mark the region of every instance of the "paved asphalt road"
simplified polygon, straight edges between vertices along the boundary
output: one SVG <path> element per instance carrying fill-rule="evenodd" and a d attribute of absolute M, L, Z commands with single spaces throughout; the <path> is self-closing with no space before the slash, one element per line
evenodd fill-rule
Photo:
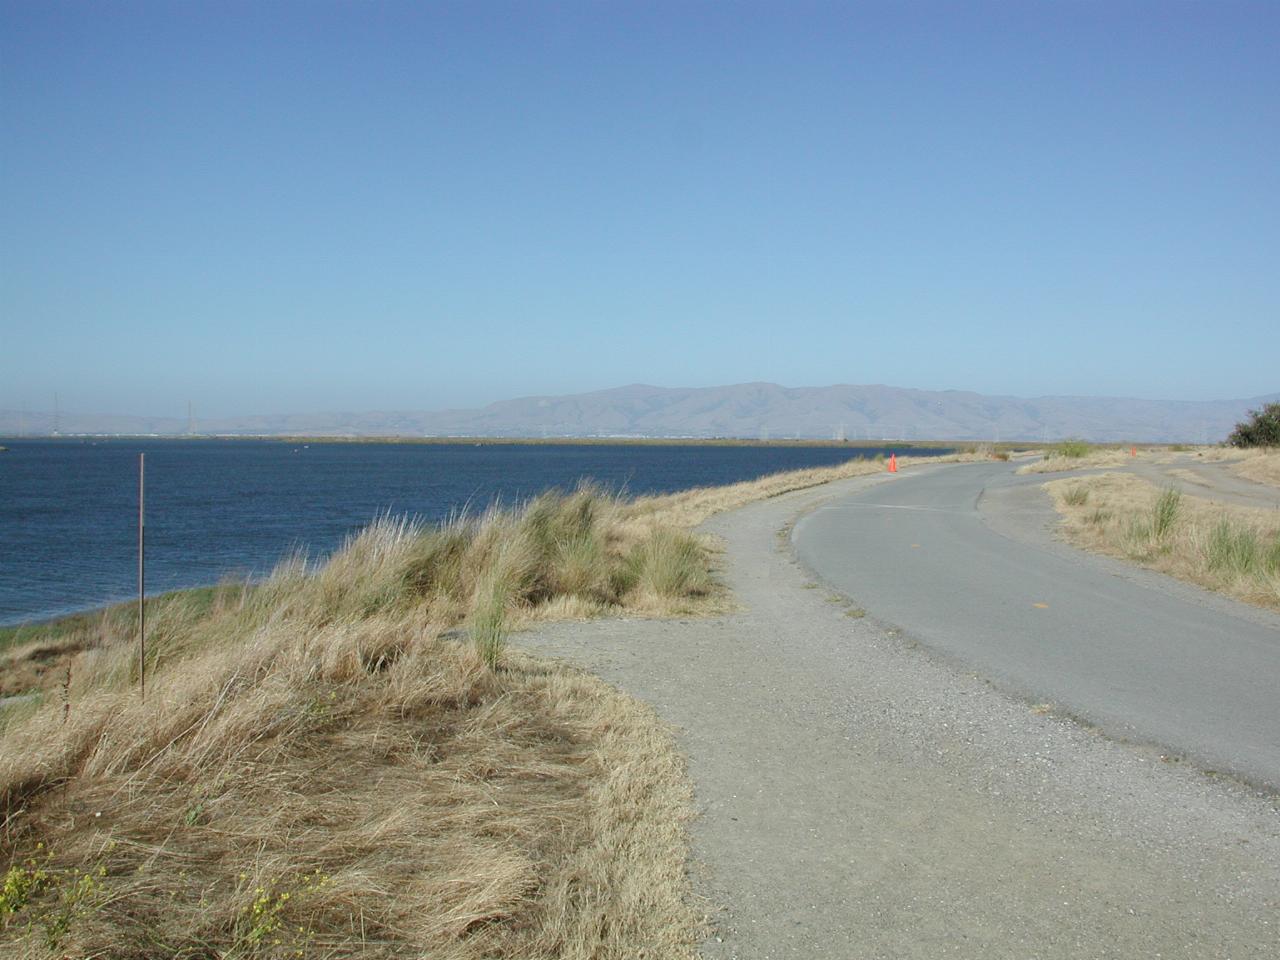
<path fill-rule="evenodd" d="M 1096 725 L 1109 735 L 1157 744 L 1207 769 L 1230 772 L 1280 790 L 1280 617 L 1217 598 L 1169 580 L 1050 542 L 1053 511 L 1039 487 L 1045 476 L 1014 477 L 1012 464 L 994 463 L 937 468 L 908 474 L 835 500 L 800 519 L 793 536 L 802 563 L 877 618 L 1020 695 L 1055 706 Z"/>

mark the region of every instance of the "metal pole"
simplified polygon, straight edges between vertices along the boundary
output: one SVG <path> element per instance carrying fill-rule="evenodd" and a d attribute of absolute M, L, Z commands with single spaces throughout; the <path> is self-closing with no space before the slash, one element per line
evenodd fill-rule
<path fill-rule="evenodd" d="M 144 599 L 145 553 L 145 453 L 139 453 L 138 523 L 138 618 L 139 640 L 139 671 L 141 696 L 145 701 L 145 622 Z"/>

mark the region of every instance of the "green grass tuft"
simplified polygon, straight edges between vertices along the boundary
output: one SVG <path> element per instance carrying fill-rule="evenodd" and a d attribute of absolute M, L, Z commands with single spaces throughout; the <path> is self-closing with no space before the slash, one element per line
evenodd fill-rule
<path fill-rule="evenodd" d="M 1152 509 L 1151 526 L 1151 533 L 1155 540 L 1164 540 L 1172 530 L 1179 517 L 1181 502 L 1181 492 L 1175 488 L 1169 487 L 1160 492 Z"/>
<path fill-rule="evenodd" d="M 1258 530 L 1224 515 L 1211 530 L 1207 539 L 1204 550 L 1205 560 L 1210 570 L 1228 576 L 1259 576 L 1265 573 L 1274 573 L 1280 570 L 1280 537 L 1267 547 L 1260 537 Z"/>
<path fill-rule="evenodd" d="M 468 625 L 468 631 L 472 642 L 481 659 L 492 669 L 497 667 L 506 644 L 507 633 L 507 606 L 510 593 L 509 587 L 499 575 L 480 585 L 477 598 Z"/>

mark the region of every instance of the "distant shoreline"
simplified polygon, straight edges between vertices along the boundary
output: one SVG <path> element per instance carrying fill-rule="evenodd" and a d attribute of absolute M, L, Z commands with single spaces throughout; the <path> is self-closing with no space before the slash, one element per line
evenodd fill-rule
<path fill-rule="evenodd" d="M 477 436 L 441 437 L 312 435 L 237 435 L 78 434 L 1 436 L 2 441 L 45 440 L 133 441 L 252 441 L 290 443 L 473 445 L 687 446 L 814 447 L 859 449 L 900 448 L 938 449 L 987 444 L 998 449 L 1027 448 L 1040 445 L 1028 440 L 991 441 L 987 440 L 950 440 L 858 439 L 838 440 L 818 438 L 779 438 L 763 439 L 722 437 L 710 438 L 676 437 L 551 437 L 546 438 Z"/>

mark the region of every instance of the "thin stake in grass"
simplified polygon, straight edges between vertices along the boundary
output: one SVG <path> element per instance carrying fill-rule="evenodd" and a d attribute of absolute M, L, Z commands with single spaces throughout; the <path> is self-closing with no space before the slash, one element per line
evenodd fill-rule
<path fill-rule="evenodd" d="M 138 608 L 139 670 L 140 692 L 141 698 L 145 700 L 146 685 L 145 620 L 144 598 L 145 592 L 145 453 L 139 453 L 138 526 Z"/>
<path fill-rule="evenodd" d="M 62 710 L 62 722 L 64 726 L 67 722 L 70 715 L 70 692 L 72 677 L 72 660 L 68 659 L 66 665 L 64 674 L 61 685 Z"/>

